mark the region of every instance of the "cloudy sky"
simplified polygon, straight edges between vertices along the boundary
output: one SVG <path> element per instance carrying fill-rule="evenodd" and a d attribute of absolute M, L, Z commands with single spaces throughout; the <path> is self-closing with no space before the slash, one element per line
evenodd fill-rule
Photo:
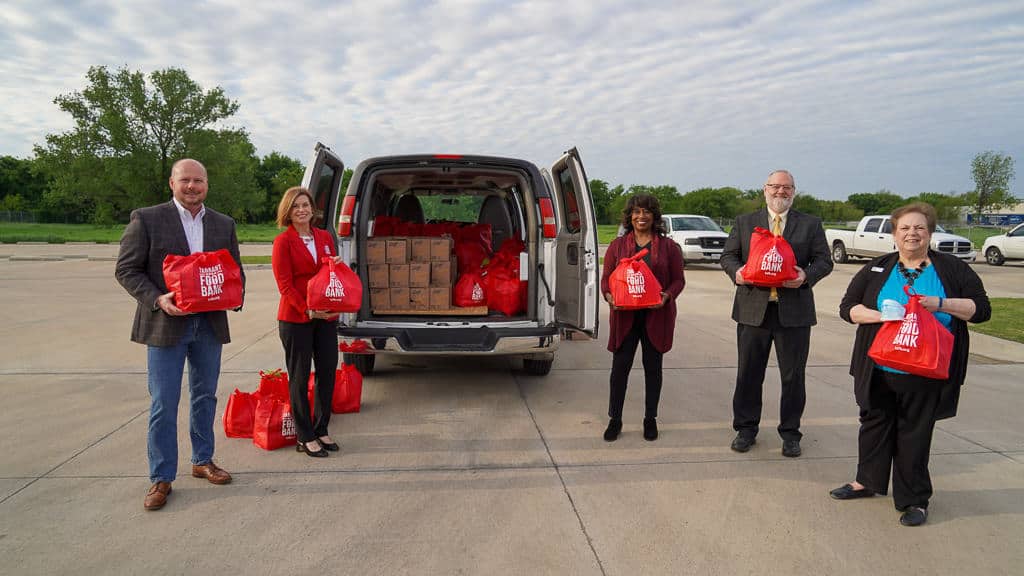
<path fill-rule="evenodd" d="M 579 148 L 589 175 L 616 184 L 672 184 L 682 192 L 705 186 L 759 187 L 772 168 L 790 168 L 801 190 L 828 199 L 885 188 L 902 195 L 971 190 L 970 161 L 976 153 L 992 149 L 1015 157 L 1020 175 L 1010 190 L 1024 198 L 1024 2 L 919 0 L 865 1 L 634 2 L 564 0 L 556 2 L 249 1 L 2 0 L 0 14 L 0 154 L 27 157 L 46 134 L 70 129 L 70 117 L 52 104 L 55 95 L 82 90 L 90 65 L 144 71 L 178 66 L 206 88 L 221 86 L 241 107 L 228 125 L 247 129 L 261 156 L 276 150 L 306 162 L 316 141 L 327 143 L 351 165 L 368 156 L 422 152 L 493 154 L 525 158 L 544 166 L 572 145 Z"/>

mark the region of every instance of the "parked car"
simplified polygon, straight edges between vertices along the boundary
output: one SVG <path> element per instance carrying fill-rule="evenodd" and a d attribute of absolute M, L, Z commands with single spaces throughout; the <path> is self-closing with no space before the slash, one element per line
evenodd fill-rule
<path fill-rule="evenodd" d="M 526 310 L 511 317 L 484 309 L 471 314 L 450 306 L 442 310 L 413 309 L 385 314 L 371 306 L 369 291 L 364 289 L 362 309 L 340 316 L 337 329 L 343 345 L 359 339 L 369 344 L 368 354 L 345 353 L 344 362 L 354 364 L 364 375 L 373 372 L 376 354 L 489 355 L 521 356 L 526 372 L 541 375 L 548 373 L 564 334 L 575 331 L 597 338 L 599 281 L 597 231 L 594 206 L 578 150 L 571 149 L 544 170 L 522 159 L 448 154 L 389 156 L 366 159 L 355 168 L 346 192 L 341 191 L 344 162 L 327 147 L 317 142 L 313 160 L 309 163 L 302 183 L 313 193 L 316 207 L 324 213 L 337 240 L 339 254 L 368 286 L 367 241 L 372 237 L 375 219 L 384 215 L 427 222 L 439 220 L 490 224 L 494 249 L 507 238 L 521 239 L 526 249 L 520 253 L 520 279 L 527 282 Z"/>
<path fill-rule="evenodd" d="M 983 244 L 982 252 L 988 264 L 1000 267 L 1006 260 L 1024 260 L 1024 224 L 1020 224 L 1006 233 L 987 238 Z"/>
<path fill-rule="evenodd" d="M 848 230 L 826 229 L 826 238 L 831 250 L 833 262 L 844 263 L 851 257 L 870 258 L 895 251 L 895 244 L 892 237 L 892 224 L 888 215 L 873 215 L 863 217 L 854 231 Z M 973 262 L 977 254 L 968 238 L 947 233 L 941 226 L 937 226 L 931 238 L 930 247 L 935 251 L 948 253 L 968 262 Z"/>
<path fill-rule="evenodd" d="M 677 242 L 682 249 L 685 263 L 719 263 L 728 234 L 709 217 L 700 215 L 682 214 L 664 214 L 663 218 L 668 236 Z M 624 234 L 625 229 L 620 225 L 617 233 L 618 237 Z"/>

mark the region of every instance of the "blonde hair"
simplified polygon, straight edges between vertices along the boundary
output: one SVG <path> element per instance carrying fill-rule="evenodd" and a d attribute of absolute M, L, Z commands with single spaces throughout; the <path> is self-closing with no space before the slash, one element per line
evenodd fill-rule
<path fill-rule="evenodd" d="M 315 206 L 314 199 L 309 190 L 301 186 L 297 186 L 287 189 L 278 205 L 277 212 L 276 223 L 279 228 L 284 228 L 292 224 L 290 213 L 293 206 L 298 197 L 304 195 L 309 199 L 313 212 L 313 216 L 311 224 L 315 225 L 319 219 L 319 213 Z"/>

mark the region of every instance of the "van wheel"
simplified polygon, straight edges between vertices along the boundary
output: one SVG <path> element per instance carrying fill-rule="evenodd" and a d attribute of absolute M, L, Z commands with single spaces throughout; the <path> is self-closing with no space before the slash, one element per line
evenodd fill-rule
<path fill-rule="evenodd" d="M 550 372 L 553 362 L 551 359 L 531 359 L 525 358 L 523 361 L 523 367 L 526 372 L 533 375 L 541 376 L 546 375 Z"/>
<path fill-rule="evenodd" d="M 343 353 L 343 362 L 355 366 L 362 376 L 367 376 L 373 373 L 375 362 L 375 355 L 371 354 L 357 354 Z"/>
<path fill-rule="evenodd" d="M 985 256 L 987 263 L 994 266 L 1000 266 L 1006 261 L 1000 250 L 997 247 L 993 246 L 986 250 Z"/>
<path fill-rule="evenodd" d="M 848 260 L 848 255 L 845 248 L 844 244 L 841 242 L 837 242 L 833 244 L 832 253 L 832 258 L 835 263 L 846 263 Z"/>

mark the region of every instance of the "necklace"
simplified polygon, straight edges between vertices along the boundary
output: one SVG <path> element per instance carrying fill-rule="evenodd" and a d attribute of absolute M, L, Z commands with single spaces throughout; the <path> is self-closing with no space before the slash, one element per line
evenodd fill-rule
<path fill-rule="evenodd" d="M 924 271 L 928 265 L 927 261 L 922 261 L 918 267 L 911 269 L 906 268 L 902 261 L 898 261 L 898 269 L 900 273 L 904 278 L 908 286 L 912 287 L 915 281 Z"/>

